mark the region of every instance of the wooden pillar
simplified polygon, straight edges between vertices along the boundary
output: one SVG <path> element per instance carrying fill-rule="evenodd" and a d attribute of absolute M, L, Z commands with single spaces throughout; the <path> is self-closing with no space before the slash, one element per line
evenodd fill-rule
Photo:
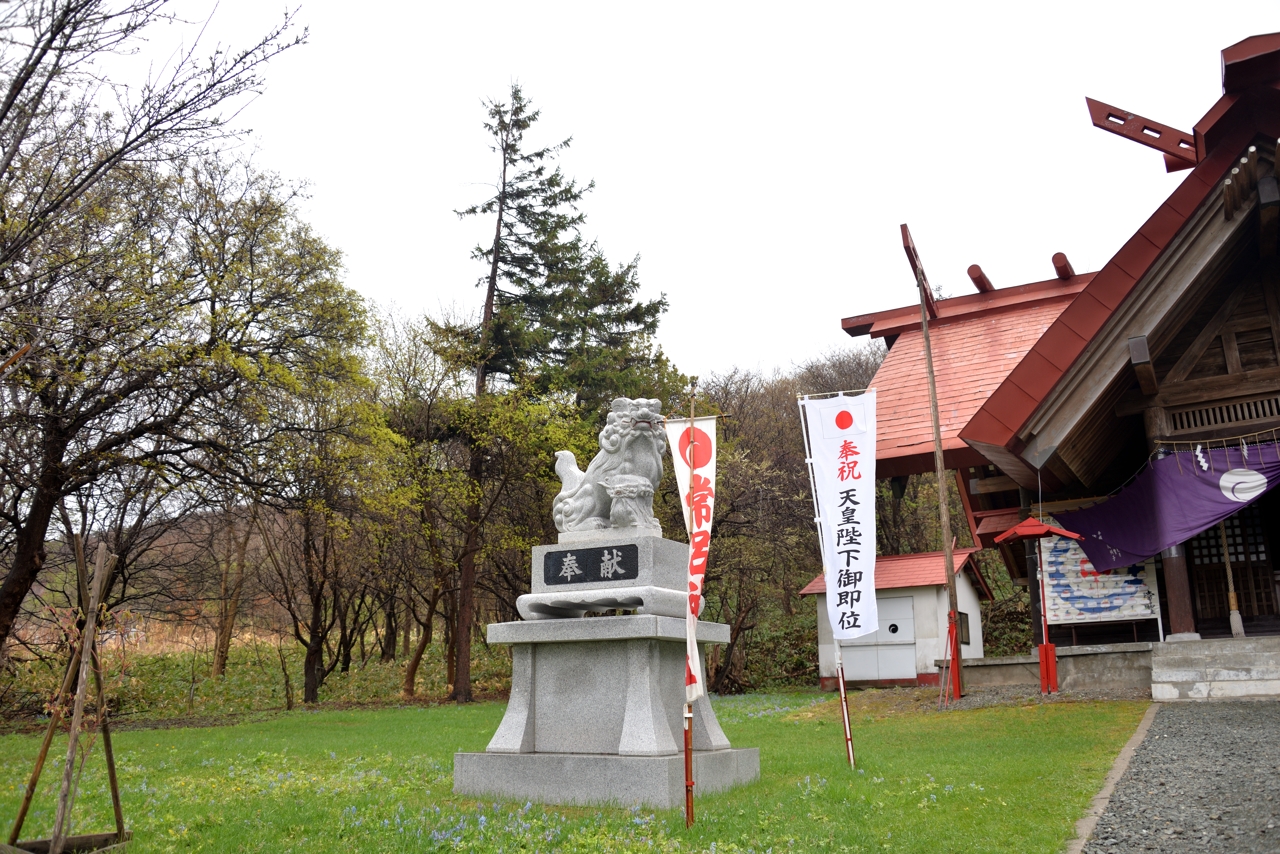
<path fill-rule="evenodd" d="M 1180 544 L 1167 549 L 1161 553 L 1163 568 L 1164 588 L 1169 610 L 1169 630 L 1171 635 L 1194 636 L 1198 638 L 1192 609 L 1190 589 L 1184 547 Z"/>
<path fill-rule="evenodd" d="M 1169 637 L 1185 640 L 1198 639 L 1192 607 L 1191 594 L 1184 548 L 1182 544 L 1177 544 L 1161 552 L 1164 581 L 1164 590 L 1169 612 Z M 1144 419 L 1147 427 L 1148 440 L 1159 458 L 1163 458 L 1167 453 L 1159 444 L 1164 437 L 1160 434 L 1167 430 L 1167 417 L 1163 409 L 1153 408 L 1146 411 Z"/>
<path fill-rule="evenodd" d="M 1152 407 L 1144 410 L 1144 425 L 1149 449 L 1161 453 L 1161 443 L 1166 439 L 1169 432 L 1169 424 L 1168 415 L 1165 409 L 1158 407 Z"/>

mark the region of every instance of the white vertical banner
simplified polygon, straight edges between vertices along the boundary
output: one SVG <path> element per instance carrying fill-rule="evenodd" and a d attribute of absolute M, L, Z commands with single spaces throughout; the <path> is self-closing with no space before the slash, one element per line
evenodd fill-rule
<path fill-rule="evenodd" d="M 835 639 L 851 639 L 877 631 L 878 613 L 875 590 L 876 530 L 875 521 L 876 398 L 874 389 L 859 395 L 801 399 L 800 404 L 804 414 L 809 442 L 809 453 L 824 571 L 829 619 Z"/>
<path fill-rule="evenodd" d="M 705 692 L 696 639 L 697 622 L 703 606 L 702 599 L 713 514 L 716 467 L 716 418 L 712 416 L 693 419 L 667 419 L 665 427 L 690 542 L 688 576 L 686 699 L 690 704 Z"/>

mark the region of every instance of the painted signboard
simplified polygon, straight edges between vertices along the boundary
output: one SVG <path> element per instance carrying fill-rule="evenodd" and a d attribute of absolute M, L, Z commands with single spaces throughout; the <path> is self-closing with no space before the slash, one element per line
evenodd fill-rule
<path fill-rule="evenodd" d="M 1047 537 L 1041 542 L 1047 573 L 1046 597 L 1048 622 L 1057 624 L 1154 619 L 1159 618 L 1159 610 L 1154 557 L 1131 566 L 1097 570 L 1077 541 L 1061 537 Z M 1059 525 L 1057 521 L 1048 516 L 1048 524 Z"/>

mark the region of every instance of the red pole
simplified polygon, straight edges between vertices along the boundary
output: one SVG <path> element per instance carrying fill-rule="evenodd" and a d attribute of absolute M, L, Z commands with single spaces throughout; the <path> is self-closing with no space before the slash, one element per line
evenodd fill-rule
<path fill-rule="evenodd" d="M 944 648 L 943 665 L 940 673 L 939 694 L 938 706 L 939 710 L 943 709 L 949 702 L 950 670 L 949 666 L 951 650 L 950 638 L 948 634 L 948 640 Z"/>
<path fill-rule="evenodd" d="M 686 703 L 684 717 L 685 727 L 684 731 L 686 790 L 685 804 L 686 822 L 686 828 L 691 827 L 694 822 L 694 814 L 693 791 L 694 786 L 693 771 L 692 738 L 692 704 Z"/>
<path fill-rule="evenodd" d="M 1056 647 L 1049 642 L 1047 611 L 1046 568 L 1043 556 L 1042 539 L 1037 539 L 1037 561 L 1041 603 L 1040 607 L 1042 623 L 1042 643 L 1040 650 L 1041 690 L 1043 694 L 1058 692 L 1058 686 L 1056 668 Z"/>
<path fill-rule="evenodd" d="M 949 636 L 950 652 L 953 663 L 951 670 L 951 686 L 954 699 L 958 701 L 963 695 L 963 690 L 961 672 L 961 640 L 958 630 L 958 612 L 953 610 L 949 612 Z"/>

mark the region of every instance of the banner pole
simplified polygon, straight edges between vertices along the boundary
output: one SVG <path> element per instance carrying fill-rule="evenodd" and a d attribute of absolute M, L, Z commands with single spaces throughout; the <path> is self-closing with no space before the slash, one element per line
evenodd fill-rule
<path fill-rule="evenodd" d="M 813 475 L 812 453 L 806 413 L 802 403 L 803 396 L 797 392 L 797 401 L 804 443 L 806 467 L 810 476 L 811 496 L 813 500 L 815 525 L 818 532 L 823 575 L 825 579 L 827 566 L 825 541 L 820 520 L 820 510 L 817 499 L 816 482 Z M 855 755 L 853 745 L 841 646 L 839 639 L 835 638 L 833 630 L 833 645 L 835 654 L 836 670 L 847 756 L 851 768 L 856 768 Z"/>
<path fill-rule="evenodd" d="M 956 582 L 944 457 L 940 426 L 940 417 L 930 339 L 928 306 L 931 296 L 928 282 L 907 225 L 902 223 L 901 229 L 904 247 L 914 272 L 920 299 L 921 323 L 932 427 L 940 522 L 949 605 L 950 642 L 953 661 L 951 670 L 954 695 L 958 701 L 963 695 L 962 656 L 957 628 L 958 614 L 958 599 Z"/>
<path fill-rule="evenodd" d="M 686 829 L 694 824 L 692 722 L 693 718 L 692 703 L 688 701 L 688 685 L 685 684 L 686 702 L 684 712 L 685 792 L 685 807 Z M 689 435 L 690 440 L 689 451 L 690 479 L 691 484 L 697 467 L 696 446 L 697 432 L 694 425 L 697 379 L 693 378 L 691 385 Z M 689 502 L 686 518 L 686 527 L 690 537 L 690 549 L 689 564 L 692 568 L 693 554 L 693 529 L 692 502 Z M 696 617 L 690 606 L 691 617 L 687 618 L 687 631 L 696 632 Z M 700 662 L 696 660 L 687 664 L 693 668 L 700 668 Z"/>
<path fill-rule="evenodd" d="M 834 639 L 835 643 L 838 685 L 842 714 L 842 719 L 847 758 L 852 770 L 857 768 L 851 734 L 851 728 L 842 655 L 839 641 Z"/>

